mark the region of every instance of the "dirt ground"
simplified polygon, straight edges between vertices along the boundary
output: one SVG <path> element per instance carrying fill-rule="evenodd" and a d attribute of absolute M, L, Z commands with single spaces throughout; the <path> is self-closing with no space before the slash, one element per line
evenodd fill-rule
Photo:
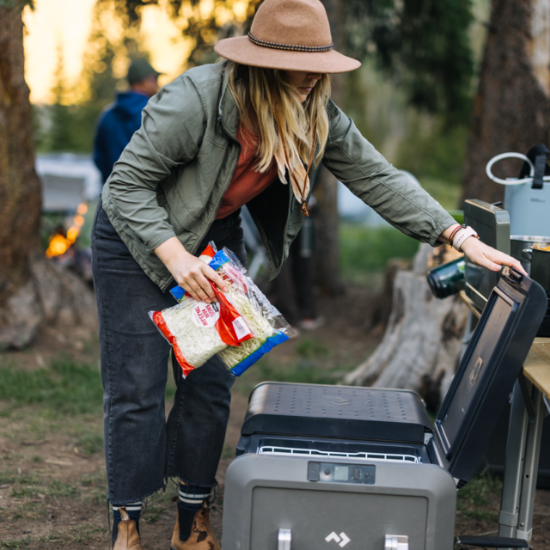
<path fill-rule="evenodd" d="M 108 513 L 104 497 L 106 489 L 105 469 L 101 445 L 102 417 L 99 403 L 95 413 L 61 416 L 45 412 L 40 404 L 16 406 L 10 401 L 0 401 L 0 548 L 39 550 L 44 548 L 109 549 Z M 368 332 L 368 314 L 375 298 L 373 293 L 361 287 L 350 288 L 345 296 L 320 299 L 320 310 L 326 321 L 324 326 L 310 333 L 304 333 L 272 351 L 268 358 L 245 373 L 233 388 L 231 413 L 224 449 L 217 476 L 219 485 L 211 516 L 216 533 L 221 539 L 224 479 L 226 470 L 232 460 L 246 409 L 248 396 L 254 385 L 265 379 L 334 383 L 371 353 L 381 338 L 380 331 Z M 98 341 L 83 341 L 75 335 L 45 331 L 31 349 L 22 352 L 0 354 L 0 366 L 11 364 L 29 372 L 45 367 L 61 354 L 98 368 Z M 460 492 L 457 516 L 457 533 L 469 534 L 496 533 L 500 482 L 493 479 L 478 479 Z M 140 523 L 144 548 L 148 550 L 167 550 L 176 515 L 176 487 L 169 482 L 166 491 L 150 498 Z M 550 549 L 550 491 L 539 490 L 536 497 L 533 544 L 535 550 Z"/>

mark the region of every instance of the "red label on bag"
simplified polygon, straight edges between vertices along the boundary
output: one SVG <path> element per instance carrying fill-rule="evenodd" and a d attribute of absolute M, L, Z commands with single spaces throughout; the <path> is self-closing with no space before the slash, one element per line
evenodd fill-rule
<path fill-rule="evenodd" d="M 220 309 L 220 317 L 216 324 L 216 328 L 223 342 L 229 345 L 237 346 L 242 342 L 247 340 L 253 337 L 242 317 L 232 304 L 228 300 L 226 296 L 220 291 L 214 283 L 210 281 L 212 287 L 219 300 L 218 305 Z M 248 331 L 246 333 L 239 323 L 239 331 L 233 322 L 239 318 Z"/>

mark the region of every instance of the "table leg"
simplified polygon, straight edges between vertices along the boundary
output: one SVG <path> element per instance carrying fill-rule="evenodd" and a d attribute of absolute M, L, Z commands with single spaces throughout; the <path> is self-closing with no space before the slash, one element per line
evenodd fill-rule
<path fill-rule="evenodd" d="M 516 538 L 530 541 L 532 536 L 532 526 L 535 496 L 539 462 L 543 423 L 545 415 L 545 407 L 541 393 L 537 388 L 533 386 L 532 393 L 532 400 L 536 413 L 535 418 L 530 420 L 526 444 L 525 458 L 524 462 L 523 477 L 521 488 L 520 505 Z"/>
<path fill-rule="evenodd" d="M 513 390 L 511 405 L 510 419 L 506 453 L 504 478 L 499 520 L 499 537 L 516 537 L 516 530 L 518 523 L 521 489 L 522 485 L 524 460 L 529 420 L 519 383 L 517 380 Z"/>

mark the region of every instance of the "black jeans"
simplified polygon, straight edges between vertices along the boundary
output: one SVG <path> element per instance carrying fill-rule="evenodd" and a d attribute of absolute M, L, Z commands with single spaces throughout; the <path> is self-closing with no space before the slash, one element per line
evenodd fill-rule
<path fill-rule="evenodd" d="M 170 293 L 164 293 L 147 276 L 134 259 L 110 222 L 100 202 L 96 211 L 92 233 L 93 274 L 99 315 L 99 333 L 101 352 L 101 369 L 104 392 L 104 434 L 108 484 L 108 501 L 120 505 L 142 499 L 163 488 L 165 477 L 177 476 L 187 483 L 202 486 L 214 486 L 216 472 L 223 446 L 229 412 L 232 385 L 235 378 L 216 356 L 185 378 L 177 376 L 177 389 L 173 407 L 166 422 L 164 402 L 170 347 L 148 316 L 148 311 L 165 309 L 176 304 Z M 246 259 L 239 212 L 215 222 L 197 252 L 201 252 L 211 239 L 219 248 L 226 246 L 245 263 Z"/>

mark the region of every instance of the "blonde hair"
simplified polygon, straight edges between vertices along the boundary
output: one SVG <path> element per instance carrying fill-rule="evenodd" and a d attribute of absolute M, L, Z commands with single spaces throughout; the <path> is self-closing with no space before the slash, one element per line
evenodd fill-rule
<path fill-rule="evenodd" d="M 304 165 L 309 165 L 314 139 L 313 132 L 316 127 L 316 137 L 317 153 L 314 160 L 316 166 L 322 158 L 329 132 L 329 122 L 326 108 L 330 95 L 330 79 L 325 73 L 312 89 L 304 103 L 300 101 L 297 91 L 290 83 L 284 71 L 243 65 L 228 61 L 225 69 L 228 73 L 228 87 L 235 99 L 241 115 L 241 123 L 249 130 L 259 134 L 258 161 L 256 169 L 260 172 L 268 171 L 275 159 L 280 180 L 285 182 L 285 167 L 298 178 L 299 184 L 303 184 L 305 173 Z M 287 166 L 281 135 L 286 147 L 289 167 Z M 277 113 L 281 122 L 280 132 L 277 123 Z M 298 200 L 302 199 L 294 189 Z"/>

